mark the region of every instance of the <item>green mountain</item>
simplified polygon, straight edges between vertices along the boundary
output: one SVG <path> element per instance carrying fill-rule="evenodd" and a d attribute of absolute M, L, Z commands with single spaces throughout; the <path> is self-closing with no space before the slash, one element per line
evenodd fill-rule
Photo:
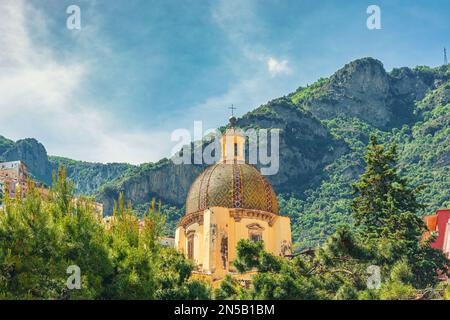
<path fill-rule="evenodd" d="M 75 190 L 78 193 L 93 195 L 106 183 L 119 178 L 126 174 L 130 170 L 134 168 L 134 166 L 126 163 L 107 163 L 107 164 L 78 161 L 66 158 L 54 156 L 50 156 L 49 159 L 51 163 L 53 172 L 57 170 L 58 165 L 64 166 L 67 170 L 68 177 L 73 181 Z"/>
<path fill-rule="evenodd" d="M 294 239 L 304 247 L 317 245 L 333 232 L 339 223 L 350 222 L 349 204 L 351 200 L 352 185 L 364 168 L 363 156 L 370 134 L 375 134 L 385 143 L 397 142 L 400 155 L 399 163 L 402 175 L 408 178 L 414 186 L 422 186 L 422 192 L 419 198 L 426 207 L 423 213 L 431 213 L 440 207 L 450 206 L 450 66 L 436 68 L 424 67 L 394 69 L 388 73 L 380 61 L 370 58 L 365 58 L 351 62 L 328 78 L 321 79 L 307 87 L 301 87 L 291 94 L 273 100 L 244 115 L 236 124 L 243 128 L 280 128 L 280 169 L 278 174 L 268 177 L 279 196 L 281 211 L 291 217 Z M 131 200 L 138 210 L 143 211 L 154 197 L 162 200 L 168 219 L 168 232 L 172 231 L 181 214 L 187 192 L 194 179 L 205 167 L 200 165 L 175 165 L 168 159 L 138 166 L 123 164 L 96 164 L 55 157 L 44 157 L 42 150 L 25 148 L 27 152 L 7 152 L 18 149 L 15 142 L 0 137 L 0 158 L 5 154 L 26 157 L 27 161 L 34 159 L 26 153 L 40 152 L 39 165 L 32 165 L 32 174 L 48 179 L 48 172 L 54 170 L 59 162 L 68 167 L 68 175 L 75 183 L 77 192 L 93 194 L 104 204 L 105 212 L 110 213 L 115 199 L 123 191 L 125 200 Z"/>

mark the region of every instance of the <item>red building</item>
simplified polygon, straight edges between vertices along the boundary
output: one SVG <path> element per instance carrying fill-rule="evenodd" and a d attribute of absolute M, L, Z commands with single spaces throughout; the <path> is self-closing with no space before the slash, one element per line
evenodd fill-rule
<path fill-rule="evenodd" d="M 424 235 L 426 237 L 435 231 L 437 233 L 437 237 L 431 245 L 434 248 L 442 250 L 447 257 L 450 258 L 450 209 L 441 209 L 437 210 L 435 215 L 425 216 L 424 219 L 425 222 L 429 231 Z"/>

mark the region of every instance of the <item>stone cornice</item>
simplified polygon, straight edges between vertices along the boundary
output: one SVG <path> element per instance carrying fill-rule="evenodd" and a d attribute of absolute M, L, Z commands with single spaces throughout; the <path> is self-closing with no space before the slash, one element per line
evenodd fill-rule
<path fill-rule="evenodd" d="M 185 229 L 190 225 L 194 223 L 199 223 L 197 224 L 202 225 L 203 223 L 203 211 L 200 211 L 186 215 L 179 221 L 178 226 L 180 226 L 184 228 Z"/>
<path fill-rule="evenodd" d="M 260 210 L 250 209 L 233 208 L 229 208 L 229 214 L 235 221 L 239 221 L 243 218 L 255 219 L 265 221 L 270 225 L 271 227 L 279 215 L 269 212 Z M 204 224 L 203 223 L 203 216 L 204 210 L 192 213 L 188 214 L 182 217 L 178 224 L 178 227 L 182 226 L 185 230 L 190 224 L 197 223 L 200 225 Z"/>
<path fill-rule="evenodd" d="M 239 221 L 243 218 L 255 219 L 265 221 L 270 225 L 268 226 L 272 226 L 276 219 L 277 219 L 278 215 L 270 212 L 258 210 L 250 209 L 230 209 L 230 215 L 235 221 Z"/>
<path fill-rule="evenodd" d="M 256 230 L 261 231 L 265 230 L 264 228 L 257 223 L 251 223 L 246 226 L 249 230 Z"/>

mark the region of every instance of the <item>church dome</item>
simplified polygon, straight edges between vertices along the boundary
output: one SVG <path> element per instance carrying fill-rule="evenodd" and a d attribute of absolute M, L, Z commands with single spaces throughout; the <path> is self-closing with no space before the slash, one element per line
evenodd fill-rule
<path fill-rule="evenodd" d="M 201 211 L 214 206 L 221 207 L 259 210 L 278 214 L 279 212 L 276 195 L 270 184 L 255 166 L 244 163 L 235 162 L 233 163 L 220 162 L 209 167 L 199 175 L 192 185 L 188 194 L 186 202 L 186 214 Z"/>

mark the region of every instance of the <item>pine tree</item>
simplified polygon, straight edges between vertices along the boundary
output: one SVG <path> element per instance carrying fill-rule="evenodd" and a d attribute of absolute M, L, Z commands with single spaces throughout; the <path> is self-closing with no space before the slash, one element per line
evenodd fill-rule
<path fill-rule="evenodd" d="M 379 144 L 375 136 L 371 136 L 365 160 L 367 164 L 365 171 L 354 186 L 356 196 L 353 201 L 352 207 L 355 224 L 359 229 L 359 236 L 364 239 L 378 257 L 378 263 L 392 265 L 403 259 L 407 261 L 414 275 L 413 286 L 420 287 L 436 284 L 438 272 L 447 272 L 448 261 L 441 252 L 430 247 L 429 241 L 421 241 L 422 234 L 426 229 L 425 224 L 417 212 L 422 206 L 417 202 L 416 195 L 419 190 L 408 187 L 408 182 L 399 175 L 396 165 L 397 159 L 396 145 L 392 145 L 386 149 L 383 145 Z"/>
<path fill-rule="evenodd" d="M 353 215 L 356 225 L 360 227 L 368 237 L 380 238 L 383 237 L 395 237 L 399 239 L 418 240 L 425 229 L 423 221 L 415 214 L 422 206 L 417 202 L 416 197 L 417 189 L 412 189 L 407 186 L 407 181 L 399 176 L 396 166 L 397 159 L 396 144 L 392 145 L 386 150 L 382 144 L 379 144 L 375 136 L 371 136 L 365 160 L 367 164 L 365 171 L 361 176 L 359 180 L 354 186 L 354 191 L 356 195 L 352 205 Z"/>

